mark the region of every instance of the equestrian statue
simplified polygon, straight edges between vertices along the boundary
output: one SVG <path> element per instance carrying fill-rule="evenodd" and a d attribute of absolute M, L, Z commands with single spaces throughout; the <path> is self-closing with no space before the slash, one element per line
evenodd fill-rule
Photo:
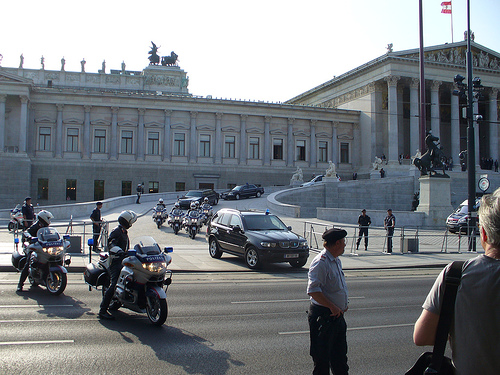
<path fill-rule="evenodd" d="M 427 174 L 437 176 L 446 176 L 444 170 L 446 158 L 444 154 L 443 149 L 439 142 L 439 138 L 435 136 L 429 131 L 425 139 L 427 150 L 420 158 L 415 157 L 413 163 L 420 171 L 422 176 Z M 437 172 L 438 169 L 442 169 L 443 173 L 442 174 Z"/>

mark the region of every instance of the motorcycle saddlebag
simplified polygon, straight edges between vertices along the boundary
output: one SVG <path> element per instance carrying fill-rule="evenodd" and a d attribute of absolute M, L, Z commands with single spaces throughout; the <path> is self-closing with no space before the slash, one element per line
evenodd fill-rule
<path fill-rule="evenodd" d="M 103 268 L 97 266 L 93 263 L 89 263 L 86 268 L 84 272 L 84 279 L 86 283 L 96 287 L 102 284 L 104 277 L 99 277 L 106 272 Z"/>
<path fill-rule="evenodd" d="M 17 269 L 25 268 L 24 267 L 25 261 L 26 261 L 26 257 L 24 253 L 21 253 L 17 250 L 15 250 L 12 254 L 12 265 Z"/>

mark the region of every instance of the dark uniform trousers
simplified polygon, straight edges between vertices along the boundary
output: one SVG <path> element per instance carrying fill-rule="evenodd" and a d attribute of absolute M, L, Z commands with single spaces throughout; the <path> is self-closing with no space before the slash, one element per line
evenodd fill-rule
<path fill-rule="evenodd" d="M 106 311 L 110 304 L 113 297 L 119 276 L 121 272 L 122 266 L 122 261 L 125 257 L 115 257 L 111 262 L 109 271 L 110 275 L 110 284 L 103 297 L 100 307 L 100 311 Z"/>
<path fill-rule="evenodd" d="M 330 375 L 330 368 L 333 374 L 338 375 L 344 375 L 348 374 L 347 355 L 347 341 L 346 337 L 347 329 L 346 323 L 343 315 L 336 317 L 330 316 L 331 312 L 329 308 L 322 306 L 311 304 L 309 309 L 308 318 L 310 329 L 310 339 L 311 343 L 310 350 L 310 354 L 313 358 L 314 366 L 313 375 Z M 324 318 L 318 321 L 319 316 Z"/>

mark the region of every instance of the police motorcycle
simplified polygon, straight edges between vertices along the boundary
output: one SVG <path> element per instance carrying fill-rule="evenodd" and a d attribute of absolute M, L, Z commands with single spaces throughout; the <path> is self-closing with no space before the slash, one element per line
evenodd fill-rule
<path fill-rule="evenodd" d="M 208 198 L 205 198 L 203 203 L 200 207 L 202 215 L 203 215 L 202 219 L 202 223 L 203 225 L 207 225 L 210 221 L 211 218 L 213 214 L 212 206 L 209 203 L 209 202 Z"/>
<path fill-rule="evenodd" d="M 174 207 L 170 213 L 169 213 L 167 221 L 168 225 L 173 229 L 175 235 L 176 234 L 177 235 L 182 226 L 183 219 L 185 214 L 184 213 L 180 207 L 179 202 L 174 203 Z"/>
<path fill-rule="evenodd" d="M 38 229 L 36 237 L 32 237 L 28 232 L 23 233 L 22 252 L 18 250 L 19 238 L 15 238 L 15 249 L 12 255 L 12 264 L 18 271 L 22 271 L 26 263 L 29 262 L 29 267 L 28 280 L 32 286 L 42 285 L 46 287 L 49 292 L 54 295 L 59 295 L 65 290 L 67 283 L 67 269 L 64 267 L 71 263 L 71 256 L 65 252 L 70 246 L 69 235 L 61 236 L 55 228 L 47 226 Z M 37 220 L 42 220 L 50 226 L 50 219 L 54 217 L 47 211 L 43 210 L 38 213 Z M 29 260 L 27 254 L 30 254 Z"/>
<path fill-rule="evenodd" d="M 13 231 L 16 229 L 22 229 L 23 227 L 23 222 L 22 205 L 18 203 L 15 208 L 11 210 L 10 215 L 10 220 L 8 225 L 8 229 L 9 231 Z"/>
<path fill-rule="evenodd" d="M 116 310 L 123 307 L 139 313 L 146 313 L 151 323 L 158 326 L 162 325 L 167 320 L 168 310 L 166 291 L 172 280 L 172 271 L 166 268 L 173 261 L 169 253 L 173 252 L 172 247 L 165 247 L 163 253 L 154 239 L 149 236 L 141 236 L 131 242 L 137 244 L 124 254 L 122 249 L 117 246 L 112 247 L 108 253 L 101 251 L 98 263 L 89 263 L 84 274 L 85 282 L 96 289 L 101 285 L 103 296 L 109 286 L 110 278 L 108 271 L 113 257 L 125 257 L 122 262 L 123 267 L 120 273 L 113 298 L 110 303 L 109 310 Z"/>
<path fill-rule="evenodd" d="M 186 231 L 191 239 L 195 239 L 196 234 L 199 233 L 202 226 L 203 225 L 202 220 L 203 216 L 199 207 L 199 201 L 191 202 L 190 209 L 183 220 L 183 226 Z"/>
<path fill-rule="evenodd" d="M 152 219 L 156 224 L 158 228 L 159 229 L 160 229 L 162 225 L 166 220 L 167 216 L 166 209 L 164 202 L 162 198 L 160 198 L 157 204 L 153 209 Z"/>

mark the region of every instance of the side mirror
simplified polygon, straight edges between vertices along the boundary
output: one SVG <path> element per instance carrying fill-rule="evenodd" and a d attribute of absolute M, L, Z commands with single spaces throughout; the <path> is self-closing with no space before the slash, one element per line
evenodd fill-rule
<path fill-rule="evenodd" d="M 292 227 L 291 226 L 287 226 L 288 231 L 292 231 Z"/>
<path fill-rule="evenodd" d="M 173 251 L 173 247 L 165 247 L 164 250 L 165 253 L 172 253 Z"/>
<path fill-rule="evenodd" d="M 233 228 L 233 231 L 237 233 L 243 233 L 243 231 L 239 225 L 235 225 Z"/>
<path fill-rule="evenodd" d="M 64 236 L 63 234 L 63 239 L 66 240 L 70 240 L 70 235 L 66 234 Z"/>

